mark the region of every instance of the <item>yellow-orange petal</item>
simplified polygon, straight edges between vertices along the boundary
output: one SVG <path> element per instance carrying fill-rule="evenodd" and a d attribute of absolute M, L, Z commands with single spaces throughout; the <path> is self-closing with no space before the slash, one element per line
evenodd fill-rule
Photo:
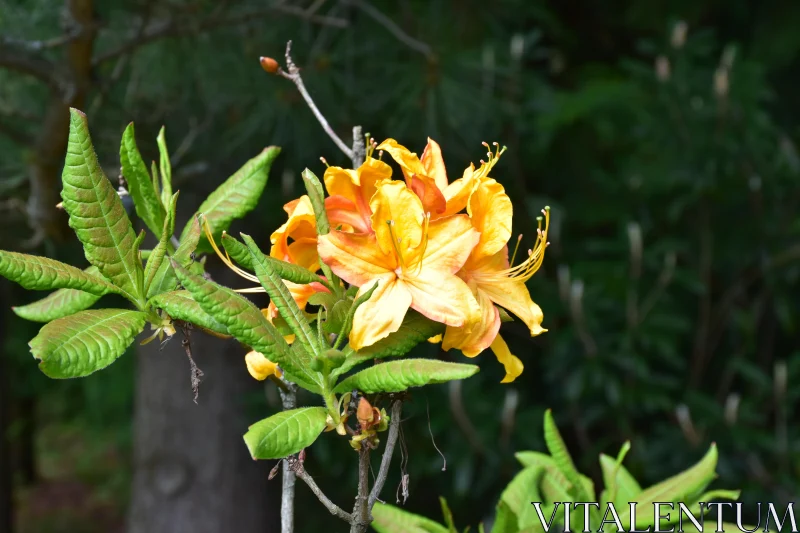
<path fill-rule="evenodd" d="M 358 234 L 333 230 L 329 233 L 319 237 L 317 247 L 319 255 L 322 261 L 329 265 L 333 272 L 350 284 L 360 287 L 375 278 L 388 273 L 395 275 L 394 271 L 398 267 L 394 255 L 388 255 L 383 252 L 378 245 L 375 234 Z"/>
<path fill-rule="evenodd" d="M 424 211 L 437 215 L 445 212 L 446 208 L 446 201 L 442 192 L 438 187 L 432 177 L 421 175 L 412 175 L 409 180 L 409 186 L 421 201 Z"/>
<path fill-rule="evenodd" d="M 282 376 L 282 372 L 278 366 L 259 352 L 255 351 L 251 351 L 246 354 L 245 359 L 248 371 L 252 377 L 260 381 L 267 379 L 271 375 Z"/>
<path fill-rule="evenodd" d="M 491 345 L 491 349 L 498 360 L 504 366 L 506 373 L 505 377 L 501 381 L 501 383 L 509 383 L 514 381 L 523 371 L 524 366 L 519 358 L 512 354 L 503 338 L 498 334 Z"/>
<path fill-rule="evenodd" d="M 285 260 L 290 260 L 289 247 L 289 239 L 295 240 L 302 239 L 316 239 L 316 221 L 312 205 L 309 197 L 305 195 L 286 204 L 284 208 L 287 212 L 289 216 L 287 221 L 273 233 L 270 238 L 272 245 L 270 252 L 270 256 Z"/>
<path fill-rule="evenodd" d="M 513 208 L 511 202 L 502 185 L 492 178 L 482 178 L 470 197 L 467 207 L 467 211 L 471 218 L 475 229 L 481 233 L 480 240 L 473 251 L 473 257 L 478 258 L 493 255 L 503 249 L 511 236 Z"/>
<path fill-rule="evenodd" d="M 430 270 L 423 268 L 421 272 L 412 278 L 404 278 L 412 298 L 411 307 L 432 320 L 451 326 L 459 327 L 477 320 L 480 310 L 479 306 L 467 284 L 461 279 L 454 275 L 442 271 Z"/>
<path fill-rule="evenodd" d="M 427 342 L 434 344 L 438 344 L 438 343 L 442 342 L 443 336 L 443 334 L 438 334 L 438 335 L 431 337 L 427 339 Z"/>
<path fill-rule="evenodd" d="M 479 183 L 479 180 L 474 170 L 474 165 L 470 165 L 464 172 L 463 176 L 449 184 L 443 191 L 443 195 L 446 203 L 446 208 L 444 212 L 438 215 L 432 215 L 432 219 L 447 217 L 460 212 L 466 208 L 470 196 Z"/>
<path fill-rule="evenodd" d="M 474 357 L 490 346 L 499 332 L 501 321 L 499 311 L 487 295 L 479 290 L 475 290 L 475 296 L 480 308 L 479 321 L 459 328 L 447 327 L 441 348 L 446 351 L 454 348 L 461 350 L 466 357 Z"/>
<path fill-rule="evenodd" d="M 376 150 L 381 150 L 386 152 L 396 161 L 403 171 L 407 179 L 411 174 L 425 174 L 425 169 L 417 155 L 408 150 L 405 146 L 401 145 L 393 138 L 388 138 L 377 146 Z"/>
<path fill-rule="evenodd" d="M 389 255 L 394 255 L 396 250 L 400 251 L 401 261 L 422 242 L 424 214 L 421 201 L 402 181 L 394 180 L 385 180 L 378 184 L 376 192 L 370 202 L 372 213 L 372 227 L 375 232 L 378 245 L 383 253 Z M 391 220 L 392 228 L 388 225 Z"/>
<path fill-rule="evenodd" d="M 358 293 L 359 296 L 371 288 L 377 282 L 378 286 L 368 300 L 359 306 L 353 318 L 353 325 L 349 338 L 349 342 L 352 348 L 357 351 L 364 347 L 369 346 L 398 330 L 409 308 L 412 298 L 406 284 L 398 280 L 393 273 L 387 273 L 361 286 Z"/>
<path fill-rule="evenodd" d="M 444 191 L 448 184 L 446 170 L 439 144 L 435 141 L 428 137 L 426 146 L 420 158 L 425 174 L 433 179 L 437 187 L 440 191 Z"/>
<path fill-rule="evenodd" d="M 457 215 L 431 222 L 428 229 L 428 237 L 424 255 L 422 259 L 422 270 L 435 270 L 454 274 L 460 270 L 470 256 L 471 251 L 478 242 L 480 237 L 479 233 L 473 228 L 470 219 L 465 215 Z"/>

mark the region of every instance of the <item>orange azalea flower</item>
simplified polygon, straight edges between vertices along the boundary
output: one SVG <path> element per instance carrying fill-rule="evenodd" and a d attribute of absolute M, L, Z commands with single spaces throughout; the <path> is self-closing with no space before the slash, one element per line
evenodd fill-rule
<path fill-rule="evenodd" d="M 498 359 L 506 367 L 506 375 L 502 382 L 511 382 L 521 374 L 523 366 L 520 360 L 510 352 L 506 344 L 498 334 L 501 320 L 495 303 L 516 315 L 528 326 L 532 337 L 547 331 L 540 326 L 544 316 L 539 306 L 533 302 L 525 283 L 539 269 L 543 260 L 549 222 L 549 208 L 544 211 L 545 225 L 542 230 L 541 221 L 537 232 L 537 240 L 527 259 L 515 267 L 509 266 L 507 242 L 511 235 L 512 205 L 502 186 L 493 179 L 483 177 L 470 198 L 467 209 L 475 229 L 480 232 L 480 238 L 458 275 L 468 284 L 481 309 L 479 317 L 471 327 L 447 327 L 442 343 L 444 351 L 454 348 L 460 349 L 467 357 L 474 357 L 487 348 L 491 347 Z"/>
<path fill-rule="evenodd" d="M 278 259 L 302 266 L 314 272 L 319 269 L 318 257 L 316 249 L 317 240 L 316 221 L 313 208 L 310 199 L 306 194 L 284 205 L 284 209 L 289 216 L 288 220 L 272 234 L 270 239 L 272 244 L 270 255 Z"/>
<path fill-rule="evenodd" d="M 347 226 L 355 232 L 362 233 L 372 233 L 370 200 L 376 191 L 376 183 L 391 178 L 392 171 L 389 165 L 379 160 L 368 156 L 363 164 L 356 170 L 337 167 L 328 167 L 323 175 L 324 183 L 329 195 L 325 200 L 326 212 L 331 225 L 335 229 L 347 229 L 339 226 Z"/>
<path fill-rule="evenodd" d="M 382 143 L 375 149 L 387 151 L 402 168 L 407 184 L 420 198 L 426 210 L 431 213 L 431 220 L 453 215 L 466 208 L 470 196 L 482 178 L 488 175 L 505 148 L 494 154 L 489 152 L 487 161 L 481 161 L 481 166 L 476 170 L 473 164 L 465 169 L 461 178 L 449 184 L 439 144 L 429 138 L 421 159 L 391 138 Z"/>
<path fill-rule="evenodd" d="M 479 238 L 467 215 L 457 215 L 431 222 L 431 215 L 424 212 L 422 201 L 400 181 L 385 180 L 378 184 L 376 192 L 370 201 L 372 234 L 348 233 L 334 230 L 319 238 L 318 250 L 321 259 L 342 279 L 359 288 L 360 295 L 379 283 L 370 299 L 359 307 L 354 318 L 349 344 L 356 350 L 371 345 L 399 328 L 409 307 L 438 322 L 457 327 L 474 322 L 479 308 L 467 284 L 454 275 L 463 265 Z"/>

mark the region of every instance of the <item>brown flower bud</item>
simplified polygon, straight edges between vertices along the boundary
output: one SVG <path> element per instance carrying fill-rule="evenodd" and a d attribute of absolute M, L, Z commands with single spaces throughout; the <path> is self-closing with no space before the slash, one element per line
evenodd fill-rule
<path fill-rule="evenodd" d="M 279 70 L 279 66 L 276 60 L 272 58 L 268 57 L 260 57 L 260 62 L 261 66 L 265 71 L 269 73 L 274 74 Z"/>
<path fill-rule="evenodd" d="M 367 400 L 363 396 L 359 402 L 357 410 L 357 419 L 360 425 L 364 428 L 368 428 L 373 421 L 373 408 Z"/>

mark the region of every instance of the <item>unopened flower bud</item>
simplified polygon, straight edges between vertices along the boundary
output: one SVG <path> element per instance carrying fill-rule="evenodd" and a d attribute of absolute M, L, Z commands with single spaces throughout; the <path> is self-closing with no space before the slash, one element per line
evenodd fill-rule
<path fill-rule="evenodd" d="M 373 421 L 373 408 L 369 402 L 363 397 L 361 397 L 358 405 L 357 412 L 357 419 L 362 427 L 368 427 Z"/>
<path fill-rule="evenodd" d="M 268 57 L 263 57 L 263 55 L 260 59 L 260 63 L 263 70 L 271 74 L 275 74 L 278 70 L 279 66 L 277 61 L 272 58 Z"/>

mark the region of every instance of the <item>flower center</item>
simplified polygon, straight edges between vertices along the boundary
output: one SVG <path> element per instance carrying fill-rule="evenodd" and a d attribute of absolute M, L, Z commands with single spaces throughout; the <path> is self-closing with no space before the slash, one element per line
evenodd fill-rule
<path fill-rule="evenodd" d="M 388 226 L 393 249 L 399 265 L 394 271 L 401 280 L 406 276 L 411 275 L 418 275 L 421 271 L 428 243 L 428 232 L 431 215 L 428 211 L 424 216 L 423 220 L 422 237 L 422 242 L 416 247 L 414 257 L 411 258 L 405 257 L 402 251 L 402 237 L 396 236 L 396 225 L 394 220 L 386 220 Z"/>

